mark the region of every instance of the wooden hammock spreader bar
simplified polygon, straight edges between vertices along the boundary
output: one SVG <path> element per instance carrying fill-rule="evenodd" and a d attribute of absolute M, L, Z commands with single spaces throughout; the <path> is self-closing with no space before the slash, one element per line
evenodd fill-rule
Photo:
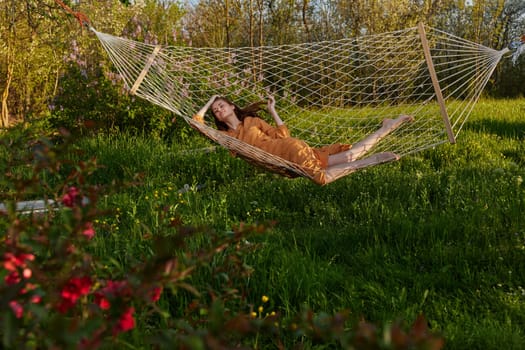
<path fill-rule="evenodd" d="M 430 49 L 426 35 L 424 24 L 420 22 L 418 25 L 418 29 L 424 52 L 425 58 L 437 99 L 448 136 L 449 142 L 455 145 L 456 141 L 452 128 L 442 93 L 437 76 L 433 63 L 431 54 Z"/>
<path fill-rule="evenodd" d="M 161 46 L 157 45 L 154 49 L 152 53 L 149 57 L 144 68 L 138 77 L 134 84 L 130 90 L 130 95 L 134 95 L 140 86 L 151 66 L 158 53 L 160 52 Z"/>

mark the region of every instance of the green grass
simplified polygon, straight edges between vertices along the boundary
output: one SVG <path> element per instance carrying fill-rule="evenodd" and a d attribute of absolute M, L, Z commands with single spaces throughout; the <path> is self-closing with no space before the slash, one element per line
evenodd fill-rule
<path fill-rule="evenodd" d="M 253 168 L 222 150 L 209 154 L 183 154 L 182 150 L 191 147 L 132 138 L 85 140 L 80 147 L 107 167 L 98 174 L 97 180 L 106 181 L 120 177 L 131 179 L 136 172 L 144 173 L 143 184 L 108 200 L 125 212 L 118 235 L 130 235 L 136 239 L 120 243 L 132 254 L 140 249 L 140 235 L 132 220 L 143 222 L 154 228 L 154 218 L 150 217 L 152 203 L 173 205 L 173 213 L 180 215 L 186 223 L 210 225 L 217 230 L 227 230 L 239 222 L 255 223 L 274 219 L 276 226 L 264 237 L 253 238 L 264 244 L 246 261 L 256 269 L 247 286 L 254 301 L 264 294 L 269 295 L 273 310 L 291 316 L 305 304 L 316 311 L 337 311 L 348 308 L 356 319 L 362 317 L 377 324 L 402 319 L 412 322 L 420 312 L 425 314 L 432 329 L 445 335 L 447 349 L 518 349 L 525 348 L 525 195 L 525 189 L 524 100 L 504 101 L 484 100 L 478 104 L 455 145 L 446 145 L 405 158 L 396 163 L 380 166 L 356 173 L 325 187 L 319 187 L 304 179 L 288 180 Z M 192 188 L 182 195 L 175 192 L 186 184 Z M 186 142 L 202 144 L 202 139 L 189 137 Z M 99 242 L 114 249 L 119 245 L 115 242 Z"/>
<path fill-rule="evenodd" d="M 184 137 L 169 142 L 123 135 L 116 137 L 99 136 L 81 140 L 77 145 L 87 157 L 96 157 L 102 167 L 88 181 L 105 184 L 123 180 L 137 183 L 101 199 L 100 204 L 118 211 L 118 215 L 109 216 L 97 232 L 94 254 L 136 257 L 148 255 L 144 235 L 158 233 L 158 208 L 167 208 L 169 215 L 178 216 L 187 224 L 212 226 L 216 231 L 228 231 L 240 222 L 253 223 L 275 221 L 275 226 L 265 235 L 252 238 L 260 247 L 246 261 L 256 270 L 245 286 L 255 304 L 262 294 L 270 296 L 272 310 L 291 318 L 304 304 L 318 312 L 333 312 L 348 309 L 355 320 L 362 317 L 371 322 L 382 324 L 402 319 L 411 324 L 420 312 L 426 316 L 432 330 L 442 333 L 446 339 L 446 349 L 525 349 L 525 145 L 525 100 L 483 100 L 478 103 L 455 145 L 445 145 L 404 158 L 398 162 L 379 166 L 358 172 L 322 188 L 304 179 L 291 180 L 258 170 L 221 149 L 211 153 L 187 151 L 210 146 L 201 136 L 183 130 Z M 191 282 L 206 284 L 205 276 L 196 276 Z M 114 262 L 120 270 L 125 268 L 126 259 Z"/>

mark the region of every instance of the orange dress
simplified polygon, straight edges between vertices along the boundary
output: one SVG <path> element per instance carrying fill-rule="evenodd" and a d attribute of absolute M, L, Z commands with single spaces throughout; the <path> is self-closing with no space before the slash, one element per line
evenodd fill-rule
<path fill-rule="evenodd" d="M 288 128 L 284 125 L 274 127 L 270 125 L 261 118 L 253 117 L 246 117 L 236 130 L 230 130 L 225 133 L 258 148 L 289 161 L 299 165 L 307 171 L 312 177 L 315 182 L 319 184 L 325 184 L 325 169 L 327 168 L 329 155 L 339 153 L 350 149 L 351 145 L 338 143 L 318 148 L 311 147 L 301 140 L 291 137 Z"/>

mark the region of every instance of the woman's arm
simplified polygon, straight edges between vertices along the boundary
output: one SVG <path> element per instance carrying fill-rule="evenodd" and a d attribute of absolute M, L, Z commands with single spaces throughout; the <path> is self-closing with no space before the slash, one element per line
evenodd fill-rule
<path fill-rule="evenodd" d="M 271 94 L 268 98 L 268 111 L 273 118 L 277 126 L 285 125 L 284 124 L 284 123 L 279 116 L 275 109 L 275 99 Z"/>
<path fill-rule="evenodd" d="M 219 96 L 217 95 L 213 95 L 207 103 L 193 116 L 193 119 L 199 121 L 199 122 L 203 122 L 204 120 L 204 116 L 207 111 L 213 103 Z"/>

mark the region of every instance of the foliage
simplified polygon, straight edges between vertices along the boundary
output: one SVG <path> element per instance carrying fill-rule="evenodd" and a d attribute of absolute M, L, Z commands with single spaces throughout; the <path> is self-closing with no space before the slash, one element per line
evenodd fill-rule
<path fill-rule="evenodd" d="M 70 54 L 64 59 L 64 70 L 58 83 L 59 88 L 51 105 L 50 122 L 57 127 L 63 126 L 74 132 L 86 132 L 90 130 L 115 132 L 117 130 L 126 130 L 131 133 L 146 133 L 159 136 L 167 132 L 172 117 L 169 112 L 142 100 L 137 100 L 123 89 L 124 83 L 106 56 L 96 38 L 84 36 L 85 40 L 71 38 Z M 155 2 L 149 1 L 145 8 L 131 7 L 123 12 L 132 18 L 126 18 L 123 14 L 115 15 L 115 22 L 101 23 L 110 32 L 116 32 L 134 39 L 154 44 L 170 44 L 174 42 L 176 24 L 167 25 L 167 22 L 176 23 L 181 14 L 179 8 L 174 4 L 166 8 Z M 95 15 L 101 12 L 100 8 L 84 4 L 87 14 Z M 120 5 L 107 9 L 113 12 L 119 11 Z M 168 28 L 170 32 L 162 32 Z"/>
<path fill-rule="evenodd" d="M 152 135 L 160 135 L 166 131 L 171 122 L 172 117 L 170 113 L 143 100 L 138 100 L 123 91 L 121 86 L 122 82 L 113 74 L 105 75 L 99 65 L 93 64 L 82 67 L 72 63 L 60 81 L 60 89 L 53 102 L 49 119 L 50 124 L 55 127 L 65 127 L 76 133 L 97 132 L 95 131 L 114 132 L 121 130 L 126 130 L 131 133 L 148 133 Z M 82 95 L 82 99 L 77 98 Z M 112 81 L 108 76 L 112 77 Z"/>
<path fill-rule="evenodd" d="M 2 150 L 16 142 L 23 149 L 7 158 L 7 169 L 26 168 L 21 172 L 9 169 L 0 183 L 1 188 L 11 189 L 3 196 L 7 208 L 0 213 L 2 267 L 0 271 L 0 331 L 4 348 L 80 348 L 91 349 L 132 341 L 134 331 L 147 336 L 140 341 L 162 348 L 198 349 L 203 348 L 262 347 L 272 343 L 283 349 L 286 341 L 296 345 L 321 344 L 339 344 L 346 348 L 356 347 L 374 349 L 440 349 L 444 341 L 430 332 L 423 318 L 419 318 L 408 331 L 399 323 L 385 328 L 386 339 L 369 323 L 362 321 L 353 329 L 347 329 L 349 319 L 346 313 L 318 314 L 306 309 L 288 326 L 276 312 L 264 312 L 270 298 L 262 294 L 259 306 L 249 301 L 246 283 L 255 270 L 246 263 L 246 257 L 260 247 L 245 240 L 267 232 L 269 225 L 239 225 L 234 230 L 221 234 L 208 228 L 185 225 L 173 207 L 154 207 L 158 219 L 150 226 L 141 225 L 142 233 L 134 236 L 135 244 L 141 245 L 141 254 L 135 255 L 133 251 L 125 251 L 120 254 L 101 254 L 98 247 L 108 243 L 119 233 L 106 219 L 120 216 L 120 210 L 101 206 L 100 198 L 117 191 L 125 184 L 112 182 L 110 187 L 93 183 L 89 179 L 100 167 L 95 158 L 74 162 L 76 152 L 71 134 L 62 128 L 58 138 L 36 138 L 27 130 L 16 130 L 2 137 Z M 45 210 L 22 212 L 16 208 L 16 201 L 35 196 L 46 199 Z M 197 283 L 196 275 L 208 281 L 202 285 Z"/>
<path fill-rule="evenodd" d="M 174 2 L 147 0 L 144 5 L 128 22 L 122 33 L 127 38 L 150 44 L 167 46 L 168 45 L 184 45 L 184 39 L 181 35 L 182 30 L 181 19 L 184 15 L 183 8 L 178 4 Z"/>
<path fill-rule="evenodd" d="M 10 121 L 26 121 L 43 114 L 47 109 L 47 102 L 55 92 L 56 78 L 60 65 L 60 60 L 64 50 L 64 31 L 49 31 L 50 8 L 36 0 L 23 2 L 10 0 L 0 3 L 2 18 L 0 22 L 0 71 L 0 85 L 2 92 L 2 115 L 5 126 L 9 126 Z"/>

